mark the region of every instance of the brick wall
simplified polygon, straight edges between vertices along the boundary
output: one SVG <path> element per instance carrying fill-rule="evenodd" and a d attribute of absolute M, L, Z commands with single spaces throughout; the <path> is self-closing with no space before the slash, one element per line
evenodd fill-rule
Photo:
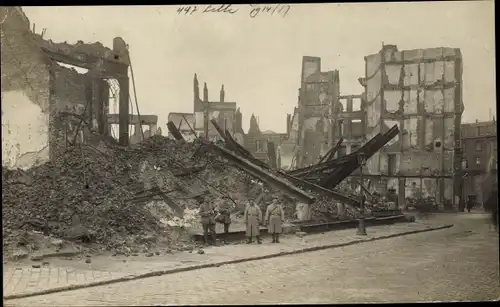
<path fill-rule="evenodd" d="M 48 142 L 49 81 L 49 75 L 47 63 L 37 47 L 36 39 L 29 28 L 29 23 L 23 13 L 12 7 L 2 7 L 0 16 L 7 16 L 2 25 L 1 34 L 1 73 L 2 113 L 2 164 L 6 165 L 14 163 L 16 158 L 22 155 L 40 151 L 47 146 Z M 48 156 L 38 157 L 42 161 L 48 160 Z M 48 155 L 48 151 L 43 151 L 44 155 Z"/>

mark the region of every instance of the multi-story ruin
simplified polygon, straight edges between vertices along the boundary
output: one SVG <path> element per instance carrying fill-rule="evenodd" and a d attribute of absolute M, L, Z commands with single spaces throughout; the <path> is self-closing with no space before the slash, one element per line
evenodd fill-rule
<path fill-rule="evenodd" d="M 400 129 L 399 135 L 380 151 L 368 160 L 364 172 L 371 181 L 375 189 L 385 192 L 389 187 L 395 188 L 400 196 L 400 204 L 404 204 L 406 197 L 410 197 L 417 191 L 424 196 L 435 197 L 440 205 L 453 204 L 459 193 L 461 165 L 460 122 L 464 107 L 462 101 L 462 59 L 460 50 L 452 48 L 439 48 L 399 51 L 395 45 L 385 45 L 380 52 L 365 57 L 366 75 L 358 80 L 365 89 L 362 95 L 340 95 L 338 71 L 323 73 L 320 68 L 320 57 L 303 57 L 303 63 L 299 105 L 293 116 L 288 115 L 288 136 L 293 136 L 292 118 L 297 121 L 297 168 L 313 164 L 342 137 L 342 145 L 337 152 L 337 156 L 348 155 L 378 133 L 384 133 L 397 123 Z M 353 107 L 353 100 L 358 100 L 357 108 Z M 358 171 L 349 177 L 358 177 Z"/>
<path fill-rule="evenodd" d="M 10 132 L 2 135 L 2 151 L 7 157 L 2 164 L 13 166 L 13 161 L 24 155 L 34 156 L 39 164 L 58 156 L 65 147 L 76 142 L 88 142 L 96 136 L 110 136 L 110 124 L 119 124 L 119 142 L 123 145 L 128 145 L 130 117 L 129 110 L 129 81 L 128 72 L 130 61 L 127 45 L 122 38 L 115 38 L 111 49 L 104 46 L 100 42 L 89 44 L 79 41 L 75 44 L 57 43 L 43 38 L 43 33 L 38 34 L 30 27 L 30 22 L 20 7 L 1 7 L 1 15 L 5 17 L 2 24 L 1 34 L 2 102 L 2 123 L 4 130 Z M 119 114 L 110 117 L 109 112 L 110 87 L 108 80 L 115 79 L 119 86 Z M 83 68 L 87 72 L 79 73 L 73 68 L 64 67 L 60 63 Z M 34 164 L 34 160 L 27 164 L 17 167 L 28 167 Z"/>
<path fill-rule="evenodd" d="M 297 167 L 301 167 L 317 163 L 321 156 L 327 152 L 332 144 L 335 127 L 332 124 L 331 117 L 338 112 L 339 84 L 339 74 L 338 70 L 323 72 L 321 70 L 321 59 L 317 57 L 304 56 L 302 62 L 301 87 L 299 90 L 299 100 L 297 113 L 298 127 L 298 146 L 296 154 L 296 163 Z"/>

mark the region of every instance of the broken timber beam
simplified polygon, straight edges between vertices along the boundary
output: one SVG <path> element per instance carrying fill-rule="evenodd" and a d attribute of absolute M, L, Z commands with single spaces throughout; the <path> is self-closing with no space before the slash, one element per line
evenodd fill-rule
<path fill-rule="evenodd" d="M 183 136 L 182 135 L 179 131 L 175 125 L 172 121 L 170 121 L 167 123 L 167 127 L 170 132 L 176 140 L 184 140 Z"/>
<path fill-rule="evenodd" d="M 296 187 L 296 186 L 285 180 L 276 176 L 268 171 L 256 165 L 248 160 L 244 158 L 239 156 L 231 151 L 227 149 L 217 145 L 212 145 L 213 148 L 217 150 L 222 154 L 229 160 L 235 163 L 235 165 L 245 171 L 266 183 L 288 193 L 301 201 L 309 204 L 314 202 L 315 197 Z"/>
<path fill-rule="evenodd" d="M 335 155 L 339 149 L 344 139 L 341 137 L 337 142 L 335 146 L 334 146 L 330 152 L 330 154 L 327 158 L 326 161 L 330 161 L 333 160 Z"/>
<path fill-rule="evenodd" d="M 287 174 L 284 172 L 280 171 L 278 172 L 290 181 L 303 186 L 322 195 L 330 197 L 336 200 L 346 204 L 353 205 L 359 205 L 359 201 L 332 190 L 328 189 L 307 181 L 301 179 Z"/>
<path fill-rule="evenodd" d="M 381 149 L 393 138 L 399 133 L 399 129 L 397 125 L 395 125 L 385 133 L 379 137 L 379 135 L 376 136 L 377 139 L 374 142 L 374 138 L 368 142 L 357 151 L 353 153 L 353 156 L 356 156 L 363 152 L 367 161 L 370 158 L 377 152 Z M 353 159 L 353 162 L 347 164 L 343 167 L 339 168 L 321 181 L 320 184 L 323 187 L 330 188 L 334 187 L 346 178 L 359 167 L 358 161 Z"/>

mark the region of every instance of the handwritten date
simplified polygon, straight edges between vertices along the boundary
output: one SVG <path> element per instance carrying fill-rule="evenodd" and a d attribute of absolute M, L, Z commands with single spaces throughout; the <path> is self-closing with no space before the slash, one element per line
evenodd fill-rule
<path fill-rule="evenodd" d="M 250 18 L 254 18 L 258 16 L 262 13 L 266 13 L 270 15 L 274 15 L 275 14 L 283 16 L 281 17 L 286 17 L 290 9 L 290 5 L 283 4 L 267 5 L 254 4 L 250 4 Z"/>

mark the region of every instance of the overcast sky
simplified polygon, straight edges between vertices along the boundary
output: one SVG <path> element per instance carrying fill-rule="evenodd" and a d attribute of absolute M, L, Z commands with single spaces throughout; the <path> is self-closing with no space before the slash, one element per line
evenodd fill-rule
<path fill-rule="evenodd" d="M 251 114 L 257 115 L 262 130 L 285 131 L 286 113 L 291 113 L 297 104 L 298 89 L 300 85 L 301 61 L 303 55 L 322 57 L 322 71 L 340 69 L 341 94 L 358 94 L 363 90 L 356 79 L 364 74 L 364 56 L 378 52 L 383 44 L 396 44 L 400 50 L 439 47 L 461 48 L 464 59 L 464 121 L 489 120 L 489 108 L 495 115 L 494 6 L 492 1 L 448 2 L 413 3 L 329 4 L 292 5 L 286 17 L 261 13 L 254 18 L 249 17 L 250 5 L 238 5 L 238 13 L 200 13 L 204 6 L 191 15 L 177 14 L 178 6 L 66 7 L 23 7 L 24 11 L 39 33 L 42 28 L 47 28 L 45 37 L 53 40 L 74 43 L 78 40 L 89 42 L 99 41 L 111 48 L 113 37 L 120 36 L 129 44 L 141 114 L 158 114 L 161 126 L 166 123 L 169 112 L 193 112 L 193 97 L 192 84 L 193 74 L 197 72 L 201 87 L 207 81 L 210 100 L 218 100 L 221 84 L 225 85 L 226 101 L 236 101 L 243 114 L 243 127 L 247 131 Z"/>

